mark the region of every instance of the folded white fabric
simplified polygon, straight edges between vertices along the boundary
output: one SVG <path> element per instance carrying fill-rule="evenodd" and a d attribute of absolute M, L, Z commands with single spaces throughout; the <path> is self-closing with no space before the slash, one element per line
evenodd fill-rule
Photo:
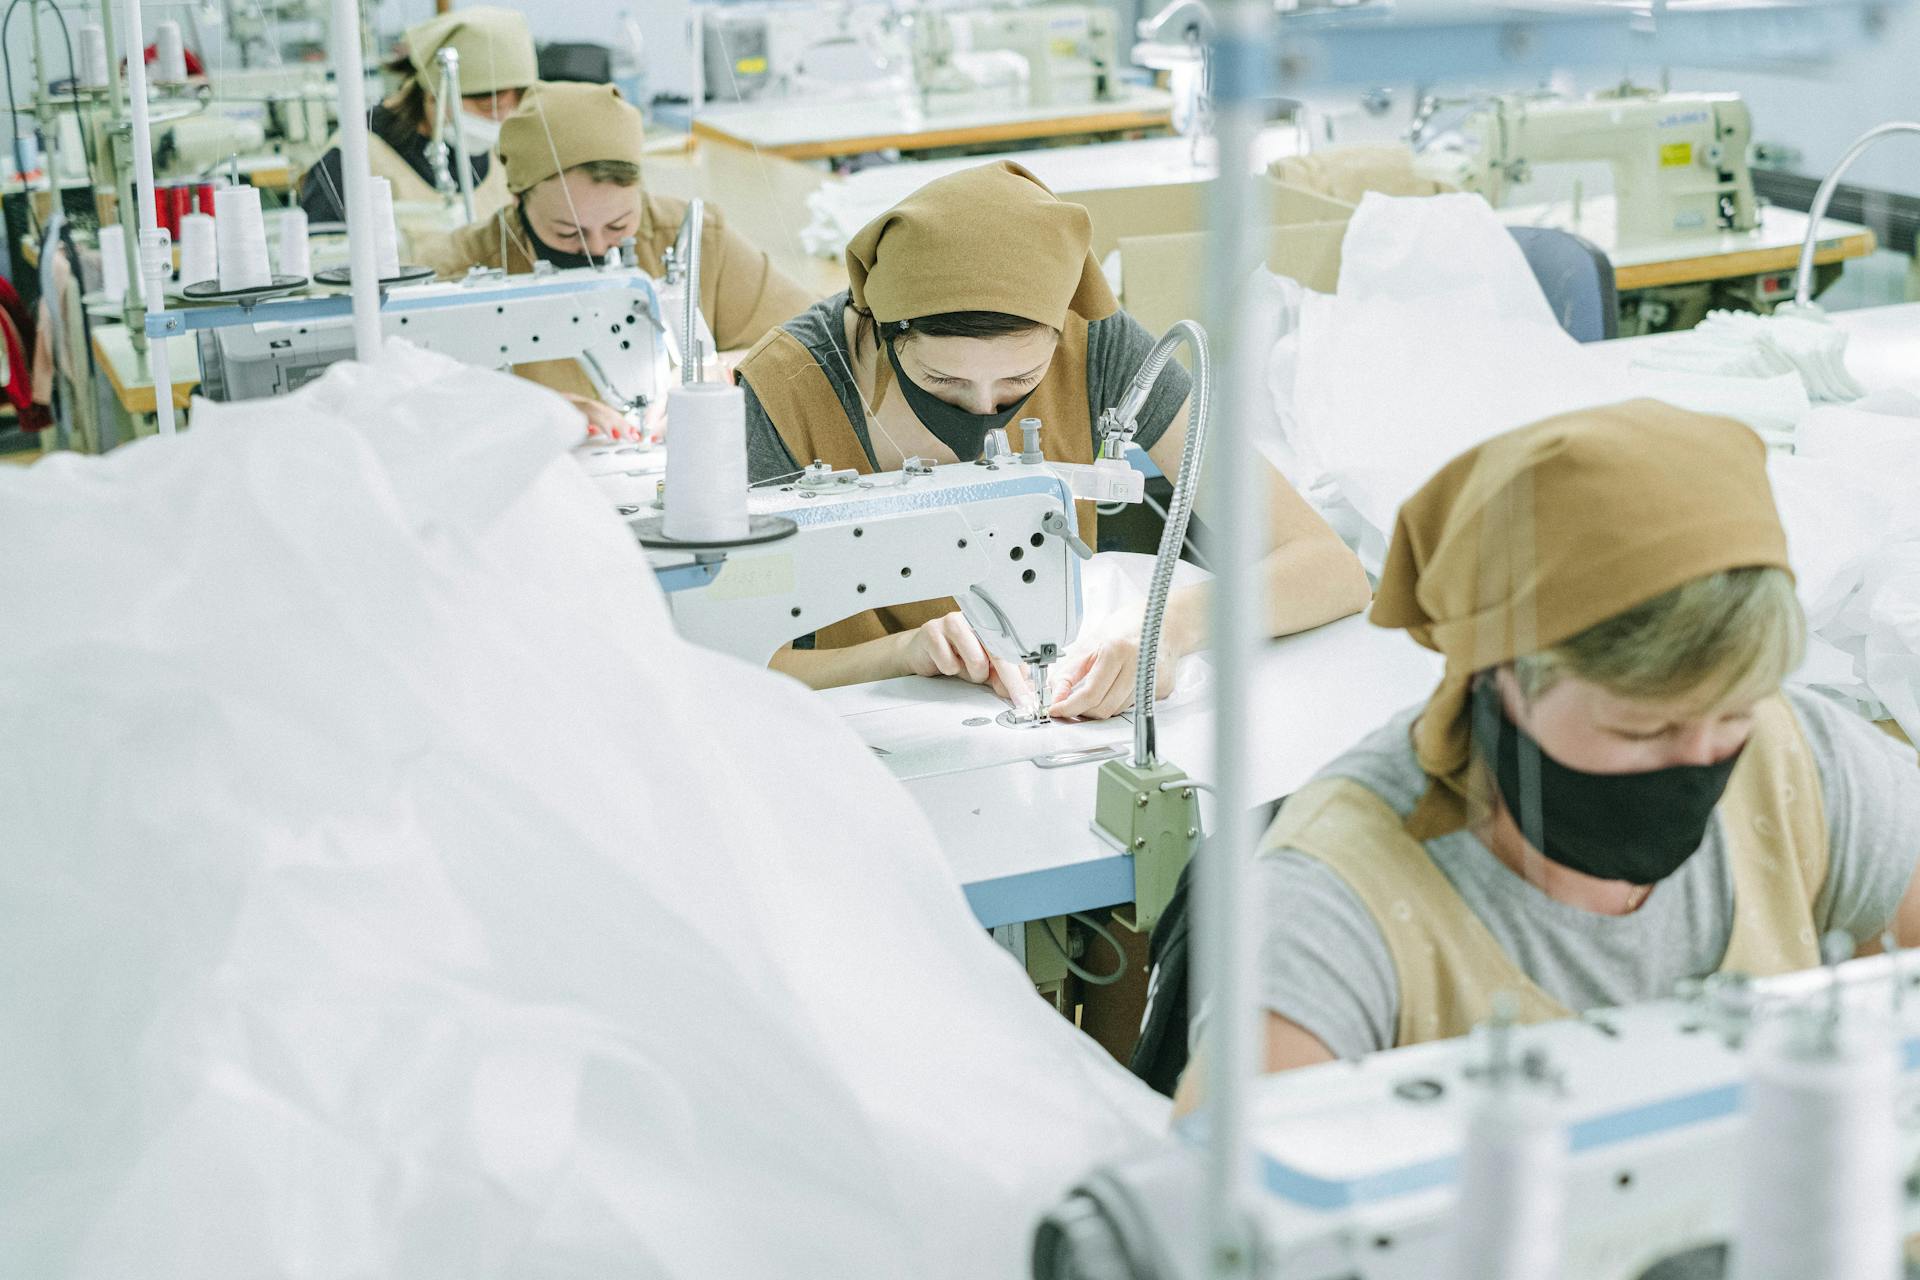
<path fill-rule="evenodd" d="M 1838 403 L 1857 399 L 1866 392 L 1845 365 L 1846 335 L 1821 320 L 1781 312 L 1770 316 L 1716 310 L 1689 333 L 1648 348 L 1635 359 L 1640 367 L 1679 370 L 1729 376 L 1768 377 L 1791 371 L 1800 375 L 1810 399 Z"/>

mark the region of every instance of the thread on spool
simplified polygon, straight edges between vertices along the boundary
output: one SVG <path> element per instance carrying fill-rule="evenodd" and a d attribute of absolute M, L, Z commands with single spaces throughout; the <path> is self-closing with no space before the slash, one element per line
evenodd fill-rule
<path fill-rule="evenodd" d="M 110 67 L 104 30 L 100 24 L 89 23 L 82 26 L 80 32 L 80 78 L 83 85 L 89 88 L 103 88 L 109 83 Z"/>
<path fill-rule="evenodd" d="M 218 277 L 218 263 L 215 219 L 208 214 L 190 213 L 181 218 L 179 281 L 182 287 L 214 279 Z"/>
<path fill-rule="evenodd" d="M 1742 1168 L 1743 1180 L 1730 1273 L 1735 1280 L 1898 1280 L 1902 1273 L 1902 1193 L 1896 1105 L 1898 1066 L 1895 1050 L 1883 1028 L 1861 1019 L 1834 1028 L 1776 1023 L 1764 1030 L 1751 1047 Z"/>
<path fill-rule="evenodd" d="M 215 193 L 215 225 L 218 280 L 223 291 L 265 287 L 272 281 L 259 192 L 250 185 L 219 188 Z"/>
<path fill-rule="evenodd" d="M 278 270 L 285 275 L 307 277 L 311 276 L 311 266 L 308 217 L 304 211 L 296 207 L 287 209 L 283 214 L 279 229 Z"/>
<path fill-rule="evenodd" d="M 667 537 L 688 541 L 722 541 L 745 537 L 749 528 L 747 504 L 748 477 L 744 421 L 744 396 L 740 386 L 716 383 L 674 385 L 667 393 L 668 453 L 666 503 L 662 528 Z"/>
<path fill-rule="evenodd" d="M 183 83 L 187 78 L 187 73 L 181 29 L 177 21 L 163 20 L 156 24 L 155 36 L 154 77 L 159 83 L 176 84 Z"/>
<path fill-rule="evenodd" d="M 374 238 L 376 267 L 380 277 L 386 279 L 399 274 L 398 239 L 390 181 L 378 176 L 370 178 L 370 200 Z"/>
<path fill-rule="evenodd" d="M 1567 1140 L 1564 1126 L 1548 1092 L 1536 1086 L 1517 1085 L 1491 1088 L 1469 1116 L 1454 1217 L 1450 1280 L 1551 1280 L 1561 1274 Z"/>
<path fill-rule="evenodd" d="M 119 301 L 125 298 L 129 286 L 126 242 L 124 228 L 118 224 L 107 224 L 98 229 L 98 241 L 101 259 L 102 293 L 111 300 Z"/>

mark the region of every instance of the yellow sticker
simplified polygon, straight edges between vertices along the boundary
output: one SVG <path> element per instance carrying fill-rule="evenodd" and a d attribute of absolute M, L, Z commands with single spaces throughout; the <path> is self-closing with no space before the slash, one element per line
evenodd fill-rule
<path fill-rule="evenodd" d="M 753 56 L 737 61 L 734 68 L 737 73 L 745 75 L 756 75 L 765 73 L 769 67 L 768 59 L 764 56 Z"/>
<path fill-rule="evenodd" d="M 1660 149 L 1660 162 L 1662 167 L 1683 167 L 1693 164 L 1693 145 L 1687 142 L 1663 144 Z"/>

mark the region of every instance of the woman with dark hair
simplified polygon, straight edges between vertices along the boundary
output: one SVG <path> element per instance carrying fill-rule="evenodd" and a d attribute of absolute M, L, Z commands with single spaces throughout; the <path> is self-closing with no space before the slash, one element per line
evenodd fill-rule
<path fill-rule="evenodd" d="M 1018 164 L 1000 161 L 932 182 L 860 231 L 846 250 L 852 289 L 811 307 L 763 340 L 737 368 L 746 391 L 749 464 L 755 482 L 793 473 L 814 460 L 865 473 L 898 469 L 909 456 L 948 462 L 977 459 L 987 432 L 1023 415 L 1042 418 L 1044 452 L 1053 461 L 1087 463 L 1096 458 L 1099 414 L 1119 402 L 1154 339 L 1118 305 L 1090 253 L 1091 223 L 1085 208 L 1061 200 Z M 949 599 L 868 612 L 796 639 L 771 664 L 818 688 L 911 674 L 959 676 L 1008 694 L 1008 680 Z M 1274 636 L 1304 630 L 1361 610 L 1369 588 L 1358 560 L 1283 478 L 1272 474 L 1267 626 Z M 1051 716 L 1103 719 L 1130 707 L 1139 651 L 1136 618 L 1104 635 L 1082 634 L 1073 660 L 1060 665 Z M 1187 429 L 1188 376 L 1170 362 L 1146 403 L 1135 439 L 1168 477 L 1177 475 Z M 1162 697 L 1178 657 L 1206 646 L 1206 586 L 1175 591 L 1163 631 Z M 1080 503 L 1080 536 L 1093 546 L 1096 515 Z"/>
<path fill-rule="evenodd" d="M 389 180 L 396 203 L 439 200 L 435 184 L 433 122 L 438 105 L 433 88 L 438 82 L 437 54 L 449 46 L 459 54 L 461 101 L 456 119 L 465 135 L 473 173 L 475 216 L 486 219 L 509 202 L 505 179 L 494 153 L 500 125 L 538 80 L 535 48 L 525 18 L 517 11 L 491 6 L 477 6 L 446 14 L 408 30 L 405 53 L 386 68 L 403 77 L 400 89 L 369 112 L 369 158 L 372 175 Z M 300 205 L 314 221 L 344 221 L 344 194 L 338 136 L 301 180 Z M 446 162 L 457 162 L 450 144 Z"/>

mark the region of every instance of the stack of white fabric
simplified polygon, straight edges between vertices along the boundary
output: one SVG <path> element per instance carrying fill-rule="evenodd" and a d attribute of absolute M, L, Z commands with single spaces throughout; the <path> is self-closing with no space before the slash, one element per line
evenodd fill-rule
<path fill-rule="evenodd" d="M 1852 700 L 1870 714 L 1894 713 L 1909 734 L 1920 738 L 1920 517 L 1911 516 L 1911 493 L 1920 492 L 1920 401 L 1904 393 L 1879 393 L 1845 407 L 1811 405 L 1851 391 L 1840 335 L 1812 321 L 1720 317 L 1706 334 L 1623 344 L 1577 344 L 1560 329 L 1514 241 L 1483 201 L 1470 195 L 1398 200 L 1369 194 L 1351 220 L 1337 293 L 1325 296 L 1267 278 L 1260 292 L 1271 342 L 1268 453 L 1378 574 L 1399 506 L 1445 461 L 1495 434 L 1570 410 L 1646 396 L 1743 420 L 1774 448 L 1770 469 L 1812 634 L 1809 659 L 1794 679 Z"/>
<path fill-rule="evenodd" d="M 1858 399 L 1867 392 L 1845 367 L 1846 334 L 1822 321 L 1780 312 L 1770 316 L 1716 310 L 1694 329 L 1645 348 L 1635 360 L 1641 368 L 1709 374 L 1726 377 L 1771 378 L 1797 375 L 1811 401 L 1842 403 Z"/>
<path fill-rule="evenodd" d="M 1160 1132 L 1165 1106 L 1054 1013 L 972 919 L 921 813 L 819 699 L 785 678 L 681 643 L 632 537 L 567 455 L 578 416 L 533 385 L 392 344 L 377 366 L 345 365 L 273 404 L 197 405 L 192 432 L 0 474 L 0 725 L 0 968 L 0 1257 L 21 1274 L 73 1277 L 1020 1276 L 1036 1214 L 1088 1167 Z"/>

